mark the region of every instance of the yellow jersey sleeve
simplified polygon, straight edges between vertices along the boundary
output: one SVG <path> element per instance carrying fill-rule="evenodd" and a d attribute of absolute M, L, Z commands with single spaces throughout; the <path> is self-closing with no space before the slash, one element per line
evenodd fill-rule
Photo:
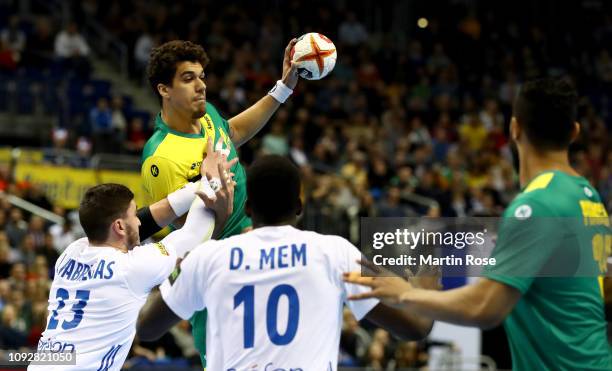
<path fill-rule="evenodd" d="M 170 193 L 180 188 L 189 181 L 182 172 L 180 167 L 173 161 L 167 158 L 158 156 L 149 156 L 144 162 L 141 168 L 141 174 L 144 188 L 150 199 L 151 203 L 156 202 L 164 198 Z"/>

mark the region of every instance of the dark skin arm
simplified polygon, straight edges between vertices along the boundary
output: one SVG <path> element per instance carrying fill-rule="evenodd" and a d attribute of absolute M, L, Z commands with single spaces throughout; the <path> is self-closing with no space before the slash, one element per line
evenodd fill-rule
<path fill-rule="evenodd" d="M 400 310 L 380 302 L 364 317 L 368 320 L 399 338 L 405 340 L 420 340 L 429 334 L 433 326 L 433 321 L 425 316 L 418 316 L 412 313 Z M 149 296 L 147 303 L 140 312 L 137 324 L 137 333 L 140 338 L 146 341 L 156 340 L 181 320 L 165 303 L 158 290 Z M 439 272 L 418 272 L 416 277 L 408 271 L 410 277 L 409 280 L 414 286 L 429 289 L 436 290 L 440 288 Z"/>
<path fill-rule="evenodd" d="M 380 327 L 385 329 L 397 337 L 406 340 L 420 340 L 428 335 L 434 322 L 424 317 L 418 317 L 380 303 L 367 314 L 365 318 Z M 181 320 L 165 303 L 159 291 L 155 291 L 149 297 L 145 306 L 141 309 L 137 323 L 137 336 L 144 341 L 153 341 L 158 339 Z"/>
<path fill-rule="evenodd" d="M 408 312 L 399 310 L 382 303 L 379 303 L 367 314 L 365 318 L 377 326 L 386 330 L 397 338 L 404 340 L 420 340 L 426 337 L 430 332 L 433 326 L 433 321 L 424 316 L 417 316 Z"/>
<path fill-rule="evenodd" d="M 181 320 L 166 304 L 161 296 L 160 290 L 156 290 L 149 295 L 147 302 L 140 311 L 137 323 L 137 336 L 144 341 L 153 341 L 158 339 Z"/>

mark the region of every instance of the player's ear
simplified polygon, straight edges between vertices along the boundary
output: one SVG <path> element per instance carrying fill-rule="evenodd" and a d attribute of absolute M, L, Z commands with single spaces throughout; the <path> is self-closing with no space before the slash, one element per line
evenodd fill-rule
<path fill-rule="evenodd" d="M 570 139 L 571 137 L 570 143 L 572 143 L 579 137 L 581 130 L 581 126 L 579 122 L 574 122 L 574 126 L 571 135 Z"/>
<path fill-rule="evenodd" d="M 125 225 L 123 220 L 121 219 L 118 219 L 114 220 L 111 226 L 112 229 L 114 233 L 120 236 L 122 236 L 126 234 L 126 225 Z"/>
<path fill-rule="evenodd" d="M 169 96 L 168 88 L 166 85 L 159 83 L 157 86 L 157 90 L 158 92 L 162 97 L 163 98 L 168 98 Z"/>

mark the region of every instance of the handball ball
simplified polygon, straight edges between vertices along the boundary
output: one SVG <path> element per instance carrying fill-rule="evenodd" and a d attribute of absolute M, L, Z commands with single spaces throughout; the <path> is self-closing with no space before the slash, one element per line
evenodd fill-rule
<path fill-rule="evenodd" d="M 333 69 L 336 63 L 337 55 L 335 46 L 331 40 L 322 34 L 316 33 L 307 33 L 298 38 L 298 40 L 291 51 L 291 58 L 293 62 L 297 64 L 297 70 L 300 77 L 310 80 L 317 80 L 321 79 L 330 73 Z"/>

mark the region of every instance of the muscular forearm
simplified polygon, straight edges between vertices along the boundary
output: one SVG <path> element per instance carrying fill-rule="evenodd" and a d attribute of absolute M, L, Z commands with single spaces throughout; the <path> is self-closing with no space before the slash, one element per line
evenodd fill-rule
<path fill-rule="evenodd" d="M 257 134 L 261 128 L 265 125 L 280 106 L 280 103 L 269 95 L 266 95 L 250 107 L 244 111 L 229 120 L 230 130 L 230 134 L 232 141 L 237 148 Z"/>
<path fill-rule="evenodd" d="M 430 332 L 434 322 L 429 318 L 417 315 L 408 311 L 402 311 L 380 303 L 373 310 L 369 312 L 366 318 L 378 326 L 388 331 L 395 336 L 403 340 L 420 340 L 426 337 Z"/>
<path fill-rule="evenodd" d="M 497 309 L 493 307 L 488 299 L 488 294 L 482 291 L 475 285 L 469 285 L 461 288 L 445 291 L 437 291 L 418 289 L 410 290 L 403 295 L 401 301 L 406 304 L 406 309 L 418 315 L 425 316 L 432 319 L 451 323 L 464 326 L 471 326 L 483 328 L 489 328 L 497 326 L 505 317 L 510 310 L 502 308 Z"/>

